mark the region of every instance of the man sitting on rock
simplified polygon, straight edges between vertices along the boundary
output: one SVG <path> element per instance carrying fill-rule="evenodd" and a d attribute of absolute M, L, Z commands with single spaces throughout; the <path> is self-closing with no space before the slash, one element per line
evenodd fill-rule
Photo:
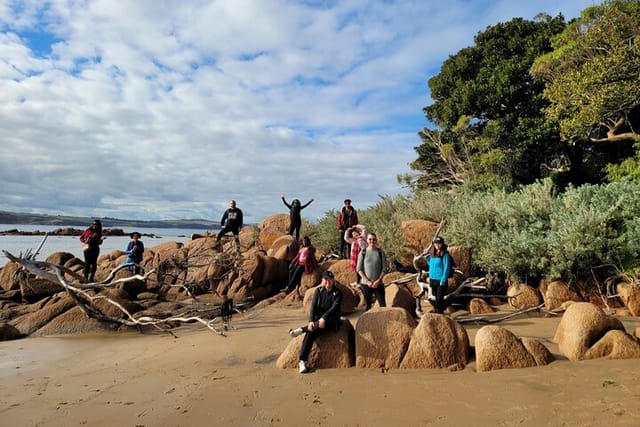
<path fill-rule="evenodd" d="M 334 274 L 330 271 L 323 272 L 321 285 L 315 290 L 312 301 L 310 313 L 308 325 L 288 331 L 293 338 L 305 333 L 305 335 L 300 352 L 299 373 L 305 373 L 309 371 L 308 362 L 308 358 L 314 342 L 320 335 L 329 330 L 338 331 L 340 324 L 340 318 L 342 298 L 342 293 L 335 285 Z"/>

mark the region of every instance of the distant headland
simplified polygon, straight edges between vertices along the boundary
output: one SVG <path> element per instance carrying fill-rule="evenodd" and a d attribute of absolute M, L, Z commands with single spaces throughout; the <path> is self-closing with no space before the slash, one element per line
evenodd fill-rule
<path fill-rule="evenodd" d="M 153 228 L 174 228 L 210 230 L 219 228 L 219 223 L 214 221 L 203 219 L 152 220 L 147 221 L 137 220 L 130 220 L 106 217 L 96 217 L 102 221 L 103 226 L 108 228 L 119 227 L 134 228 L 138 227 Z M 94 217 L 87 217 L 56 215 L 37 214 L 2 211 L 0 210 L 0 224 L 26 224 L 31 225 L 68 226 L 77 226 L 84 227 L 91 223 Z"/>

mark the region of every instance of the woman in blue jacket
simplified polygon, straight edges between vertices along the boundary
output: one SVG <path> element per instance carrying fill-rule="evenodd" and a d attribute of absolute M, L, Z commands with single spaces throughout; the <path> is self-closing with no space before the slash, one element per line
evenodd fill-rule
<path fill-rule="evenodd" d="M 429 267 L 429 285 L 433 294 L 436 299 L 435 306 L 436 312 L 442 314 L 446 308 L 444 298 L 447 288 L 447 283 L 452 262 L 451 257 L 447 250 L 447 246 L 443 238 L 438 236 L 434 238 L 432 242 L 433 246 L 431 253 L 425 257 Z"/>

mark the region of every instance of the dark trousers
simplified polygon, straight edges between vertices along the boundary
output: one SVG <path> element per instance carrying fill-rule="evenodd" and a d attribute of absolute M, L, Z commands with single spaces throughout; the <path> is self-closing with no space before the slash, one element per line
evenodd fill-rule
<path fill-rule="evenodd" d="M 339 255 L 341 259 L 344 258 L 348 258 L 350 254 L 351 249 L 351 245 L 347 243 L 344 239 L 345 234 L 346 230 L 340 229 L 339 232 L 339 236 L 340 240 L 339 245 Z M 346 256 L 345 253 L 345 247 L 346 249 Z"/>
<path fill-rule="evenodd" d="M 222 236 L 230 232 L 234 235 L 235 240 L 237 249 L 238 248 L 240 248 L 239 231 L 238 227 L 230 225 L 226 225 L 225 227 L 221 229 L 217 236 L 217 242 L 221 241 Z"/>
<path fill-rule="evenodd" d="M 90 281 L 94 281 L 94 278 L 97 267 L 97 261 L 99 254 L 99 247 L 91 247 L 83 252 L 85 261 L 84 270 L 84 278 Z"/>
<path fill-rule="evenodd" d="M 337 331 L 339 328 L 339 323 L 327 322 L 324 329 L 320 329 L 317 320 L 314 324 L 314 331 L 308 331 L 307 326 L 303 327 L 305 334 L 301 348 L 300 355 L 300 360 L 307 362 L 310 353 L 314 343 L 317 338 L 328 331 Z"/>
<path fill-rule="evenodd" d="M 361 283 L 360 286 L 365 300 L 365 304 L 366 310 L 370 309 L 372 305 L 372 298 L 375 293 L 376 298 L 378 302 L 381 307 L 386 307 L 385 290 L 384 284 L 381 283 L 377 288 L 371 288 L 366 285 Z"/>
<path fill-rule="evenodd" d="M 289 227 L 289 231 L 288 234 L 292 236 L 295 234 L 296 240 L 299 240 L 299 237 L 301 225 L 301 221 L 296 221 L 292 220 Z"/>
<path fill-rule="evenodd" d="M 446 306 L 444 298 L 447 288 L 447 286 L 441 286 L 439 280 L 435 280 L 431 279 L 430 281 L 430 285 L 432 292 L 436 299 L 435 303 L 435 307 L 436 313 L 440 313 L 440 314 L 444 313 Z"/>
<path fill-rule="evenodd" d="M 289 277 L 288 284 L 286 290 L 288 292 L 298 287 L 305 269 L 305 267 L 297 263 L 295 266 L 289 269 Z"/>

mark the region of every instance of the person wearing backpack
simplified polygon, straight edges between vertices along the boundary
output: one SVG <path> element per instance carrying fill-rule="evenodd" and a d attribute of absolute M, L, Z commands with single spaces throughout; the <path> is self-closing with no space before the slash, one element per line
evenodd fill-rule
<path fill-rule="evenodd" d="M 443 314 L 446 307 L 444 298 L 447 288 L 448 277 L 451 277 L 454 270 L 455 264 L 447 249 L 447 245 L 442 237 L 437 236 L 432 240 L 433 247 L 431 253 L 425 257 L 429 267 L 429 285 L 436 299 L 435 304 L 436 313 Z"/>
<path fill-rule="evenodd" d="M 362 250 L 359 255 L 356 270 L 361 277 L 360 287 L 363 293 L 367 312 L 372 307 L 372 296 L 375 294 L 380 307 L 386 307 L 385 290 L 385 286 L 382 280 L 384 276 L 388 271 L 386 256 L 383 250 L 377 246 L 377 236 L 373 233 L 369 233 L 367 237 L 367 247 Z"/>

